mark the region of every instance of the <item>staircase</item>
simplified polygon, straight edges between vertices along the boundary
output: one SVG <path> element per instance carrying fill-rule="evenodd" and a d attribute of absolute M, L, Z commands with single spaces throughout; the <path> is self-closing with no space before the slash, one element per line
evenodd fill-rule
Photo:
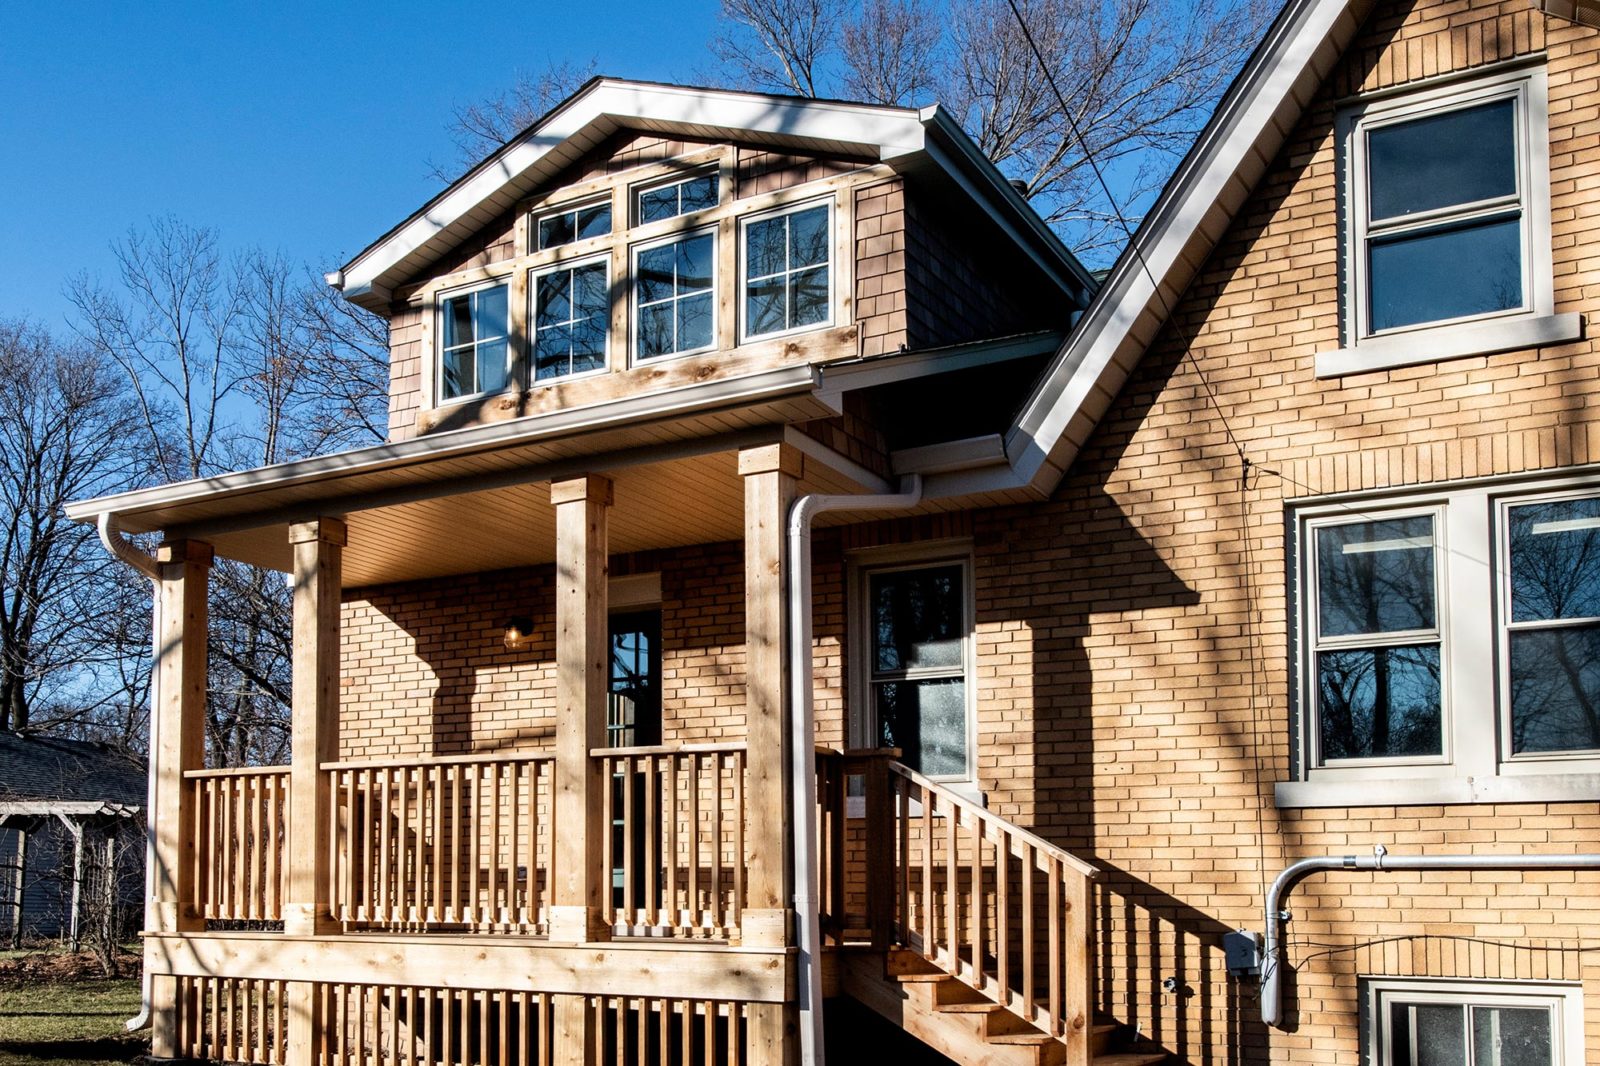
<path fill-rule="evenodd" d="M 1153 1066 L 1169 1058 L 1163 1049 L 1134 1040 L 1125 1028 L 1093 1014 L 1090 884 L 1099 870 L 905 767 L 889 752 L 827 753 L 819 759 L 823 876 L 822 926 L 833 947 L 837 989 L 956 1063 L 1013 1066 Z M 848 796 L 865 795 L 864 811 L 847 811 Z"/>

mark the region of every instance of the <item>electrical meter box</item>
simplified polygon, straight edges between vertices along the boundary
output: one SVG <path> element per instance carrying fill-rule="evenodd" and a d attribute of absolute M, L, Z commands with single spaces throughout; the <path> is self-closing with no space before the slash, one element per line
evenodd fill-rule
<path fill-rule="evenodd" d="M 1224 934 L 1223 945 L 1228 972 L 1234 977 L 1258 976 L 1260 972 L 1261 937 L 1258 933 L 1242 930 Z"/>

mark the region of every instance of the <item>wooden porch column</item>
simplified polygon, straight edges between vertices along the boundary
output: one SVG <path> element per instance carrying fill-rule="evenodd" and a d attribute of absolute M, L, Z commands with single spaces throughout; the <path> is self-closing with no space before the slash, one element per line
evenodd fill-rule
<path fill-rule="evenodd" d="M 183 772 L 204 767 L 208 632 L 208 584 L 213 555 L 210 545 L 198 541 L 172 540 L 159 545 L 157 559 L 161 573 L 162 610 L 159 660 L 156 667 L 160 672 L 156 795 L 153 816 L 155 832 L 155 913 L 146 917 L 154 929 L 165 932 L 190 931 L 203 928 L 203 920 L 193 906 L 196 866 L 193 827 L 193 791 L 184 787 Z"/>
<path fill-rule="evenodd" d="M 590 475 L 551 483 L 551 499 L 556 511 L 556 705 L 553 813 L 556 827 L 549 937 L 552 942 L 574 943 L 610 939 L 605 913 L 610 877 L 604 866 L 604 837 L 610 830 L 603 817 L 603 792 L 610 786 L 591 750 L 605 745 L 608 690 L 608 509 L 613 500 L 612 482 L 607 478 Z M 584 995 L 566 994 L 553 997 L 555 1061 L 562 1066 L 579 1066 L 591 1060 L 597 1021 Z"/>
<path fill-rule="evenodd" d="M 745 487 L 747 798 L 746 864 L 747 904 L 742 916 L 742 939 L 746 945 L 788 945 L 792 938 L 792 872 L 790 867 L 790 764 L 792 741 L 786 709 L 786 594 L 788 583 L 785 536 L 788 514 L 803 467 L 803 456 L 789 445 L 775 444 L 740 451 L 739 468 Z M 745 1059 L 750 1066 L 796 1062 L 795 1004 L 750 1004 Z"/>
<path fill-rule="evenodd" d="M 337 758 L 340 656 L 340 606 L 342 582 L 342 550 L 347 542 L 347 525 L 338 518 L 326 517 L 289 526 L 293 558 L 291 758 L 286 890 L 283 911 L 285 935 L 325 935 L 339 931 L 331 912 L 331 841 L 333 813 L 331 791 L 320 764 Z M 317 1058 L 321 1025 L 315 987 L 311 981 L 290 981 L 285 988 L 287 1013 L 285 1066 L 310 1066 Z"/>
<path fill-rule="evenodd" d="M 283 911 L 286 935 L 319 935 L 336 931 L 330 904 L 331 794 L 321 764 L 337 757 L 340 653 L 340 598 L 342 578 L 342 549 L 347 540 L 346 526 L 341 519 L 327 517 L 290 525 L 289 538 L 293 555 L 292 692 L 287 885 Z"/>
<path fill-rule="evenodd" d="M 183 772 L 204 766 L 208 630 L 208 581 L 214 552 L 207 543 L 171 539 L 158 546 L 157 561 L 160 569 L 161 623 L 156 668 L 160 674 L 159 699 L 153 711 L 157 721 L 155 805 L 148 815 L 154 821 L 154 899 L 147 905 L 146 927 L 161 932 L 199 931 L 205 924 L 194 906 L 196 859 L 193 825 L 193 790 L 185 787 Z M 152 982 L 152 1058 L 174 1058 L 178 1055 L 179 1012 L 176 981 L 158 978 Z"/>

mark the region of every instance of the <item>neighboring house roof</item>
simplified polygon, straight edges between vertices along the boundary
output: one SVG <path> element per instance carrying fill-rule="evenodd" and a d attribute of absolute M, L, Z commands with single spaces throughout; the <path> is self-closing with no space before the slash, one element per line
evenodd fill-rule
<path fill-rule="evenodd" d="M 1052 491 L 1248 198 L 1371 9 L 1371 0 L 1289 0 L 1219 105 L 1217 110 L 1145 218 L 1005 437 L 1006 471 L 993 479 L 1044 495 Z M 970 491 L 975 474 L 948 475 L 929 490 L 940 496 Z"/>
<path fill-rule="evenodd" d="M 97 743 L 0 731 L 0 804 L 24 800 L 45 800 L 72 803 L 100 803 L 143 808 L 148 793 L 145 761 L 132 754 Z"/>
<path fill-rule="evenodd" d="M 631 129 L 704 140 L 733 140 L 791 151 L 870 156 L 901 170 L 930 163 L 975 200 L 1013 240 L 1065 289 L 1088 293 L 1094 280 L 1062 242 L 946 113 L 936 106 L 918 110 L 803 98 L 594 78 L 331 275 L 351 301 L 378 312 L 387 308 L 393 288 L 414 279 L 447 252 L 620 130 Z"/>

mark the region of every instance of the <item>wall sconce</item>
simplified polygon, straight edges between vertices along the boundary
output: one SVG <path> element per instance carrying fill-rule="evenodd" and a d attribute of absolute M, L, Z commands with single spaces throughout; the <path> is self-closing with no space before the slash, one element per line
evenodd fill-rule
<path fill-rule="evenodd" d="M 509 650 L 522 650 L 532 646 L 535 639 L 534 625 L 532 619 L 525 617 L 516 617 L 506 622 L 504 630 L 504 646 Z"/>

